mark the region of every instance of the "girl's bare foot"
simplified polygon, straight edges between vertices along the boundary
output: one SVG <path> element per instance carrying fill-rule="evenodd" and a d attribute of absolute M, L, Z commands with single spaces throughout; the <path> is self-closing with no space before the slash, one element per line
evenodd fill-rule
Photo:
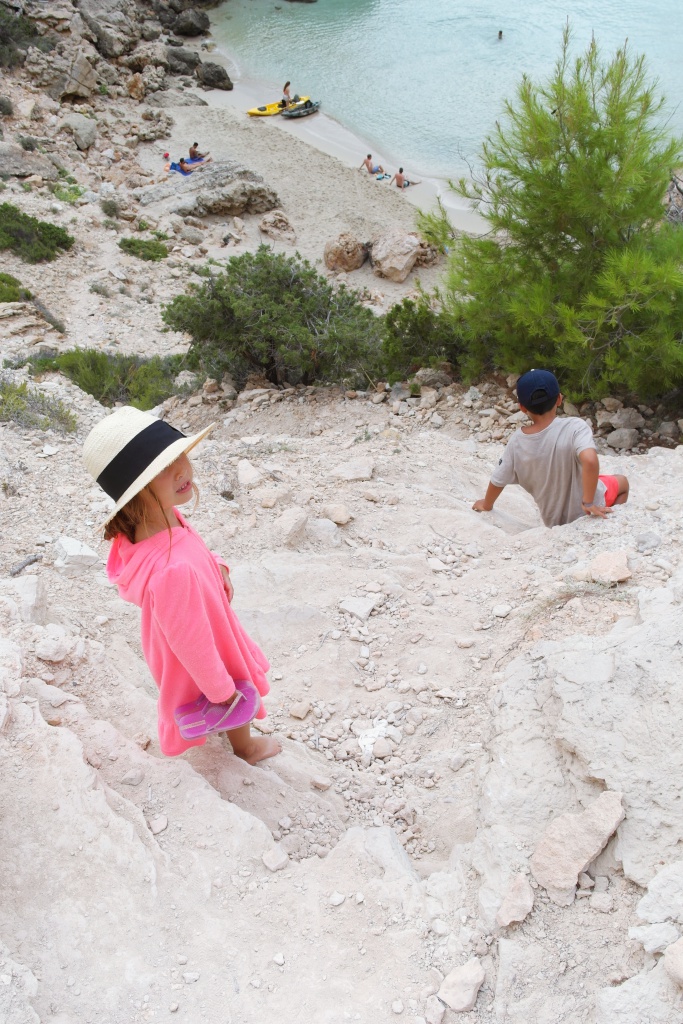
<path fill-rule="evenodd" d="M 252 736 L 246 744 L 237 746 L 237 750 L 233 744 L 233 751 L 235 755 L 243 759 L 253 765 L 261 761 L 274 756 L 281 752 L 282 747 L 279 741 L 271 737 L 256 737 Z"/>

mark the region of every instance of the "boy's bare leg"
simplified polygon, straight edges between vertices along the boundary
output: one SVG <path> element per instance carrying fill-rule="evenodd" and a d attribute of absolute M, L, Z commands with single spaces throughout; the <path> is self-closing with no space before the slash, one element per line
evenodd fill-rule
<path fill-rule="evenodd" d="M 266 736 L 253 736 L 251 732 L 250 723 L 240 728 L 229 731 L 227 735 L 235 755 L 252 764 L 276 755 L 282 750 L 279 740 Z"/>
<path fill-rule="evenodd" d="M 619 488 L 617 496 L 615 499 L 614 504 L 622 504 L 627 502 L 629 493 L 629 483 L 627 478 L 622 475 L 616 475 L 616 479 L 619 484 Z"/>

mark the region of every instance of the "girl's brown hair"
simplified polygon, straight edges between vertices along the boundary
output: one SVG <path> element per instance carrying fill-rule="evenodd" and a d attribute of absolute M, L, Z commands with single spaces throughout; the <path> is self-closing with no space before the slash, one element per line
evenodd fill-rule
<path fill-rule="evenodd" d="M 105 540 L 112 540 L 122 533 L 131 543 L 135 543 L 136 530 L 139 526 L 146 527 L 148 520 L 147 504 L 143 496 L 144 492 L 148 491 L 156 503 L 163 517 L 164 510 L 152 488 L 149 485 L 129 500 L 105 526 L 103 535 Z M 197 505 L 199 500 L 199 490 L 193 481 L 192 488 L 195 498 L 194 509 Z M 169 550 L 172 540 L 172 528 L 167 524 L 169 539 Z"/>

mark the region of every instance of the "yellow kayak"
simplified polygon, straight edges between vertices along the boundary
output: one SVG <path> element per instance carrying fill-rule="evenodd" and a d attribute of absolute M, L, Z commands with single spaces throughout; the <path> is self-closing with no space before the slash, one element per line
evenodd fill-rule
<path fill-rule="evenodd" d="M 282 107 L 280 101 L 271 103 L 249 109 L 247 112 L 249 116 L 257 116 L 262 117 L 273 116 L 281 113 L 284 108 Z M 305 97 L 299 97 L 299 103 L 306 101 L 309 97 L 303 96 Z"/>

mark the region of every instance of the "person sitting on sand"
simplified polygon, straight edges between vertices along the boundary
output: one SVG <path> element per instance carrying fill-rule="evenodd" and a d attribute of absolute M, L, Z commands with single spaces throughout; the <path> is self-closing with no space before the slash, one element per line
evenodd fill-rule
<path fill-rule="evenodd" d="M 417 185 L 421 183 L 420 181 L 413 181 L 406 179 L 402 166 L 394 175 L 391 180 L 390 183 L 396 182 L 396 186 L 400 189 L 409 187 L 411 185 Z"/>
<path fill-rule="evenodd" d="M 279 105 L 283 108 L 287 107 L 292 104 L 292 100 L 290 90 L 290 81 L 287 81 L 283 88 L 283 93 L 282 98 Z"/>
<path fill-rule="evenodd" d="M 194 142 L 189 150 L 189 156 L 191 161 L 198 161 L 206 159 L 210 155 L 207 153 L 200 153 L 198 149 L 198 143 Z"/>
<path fill-rule="evenodd" d="M 370 175 L 384 174 L 384 168 L 380 164 L 374 165 L 372 161 L 372 156 L 369 152 L 359 168 L 360 170 L 364 165 Z"/>

